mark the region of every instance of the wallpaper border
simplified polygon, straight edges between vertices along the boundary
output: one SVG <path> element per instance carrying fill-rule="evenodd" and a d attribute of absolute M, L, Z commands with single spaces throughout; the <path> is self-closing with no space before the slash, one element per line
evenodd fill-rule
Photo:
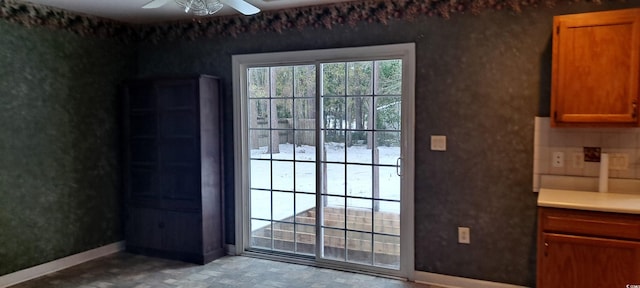
<path fill-rule="evenodd" d="M 125 41 L 144 41 L 157 42 L 165 40 L 191 40 L 203 38 L 234 37 L 244 33 L 273 32 L 281 33 L 286 30 L 296 29 L 300 30 L 311 27 L 329 29 L 335 26 L 344 25 L 354 26 L 358 23 L 386 23 L 398 19 L 410 21 L 422 16 L 448 18 L 453 14 L 462 14 L 466 13 L 477 14 L 484 10 L 508 10 L 518 14 L 524 8 L 541 6 L 552 7 L 561 2 L 582 2 L 567 0 L 379 0 L 353 1 L 317 6 L 304 7 L 275 11 L 265 11 L 253 16 L 244 16 L 240 15 L 198 18 L 192 20 L 155 23 L 151 24 L 130 24 L 97 17 L 79 14 L 59 9 L 12 0 L 0 0 L 0 19 L 30 27 L 40 26 L 68 31 L 83 36 L 93 35 L 103 38 L 115 38 Z M 601 3 L 603 0 L 584 0 L 583 2 Z M 617 0 L 604 0 L 613 2 Z"/>
<path fill-rule="evenodd" d="M 55 8 L 39 5 L 16 0 L 0 0 L 0 19 L 4 19 L 8 22 L 17 24 L 28 27 L 42 27 L 66 31 L 82 36 L 96 36 L 102 38 L 113 38 L 125 41 L 136 40 L 136 30 L 134 26 L 113 20 L 103 18 L 80 14 Z"/>

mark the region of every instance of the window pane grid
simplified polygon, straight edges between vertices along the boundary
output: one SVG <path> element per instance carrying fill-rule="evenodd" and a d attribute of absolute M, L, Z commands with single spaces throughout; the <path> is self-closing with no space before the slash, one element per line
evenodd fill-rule
<path fill-rule="evenodd" d="M 392 132 L 396 132 L 398 133 L 402 131 L 400 130 L 390 130 L 370 129 L 354 129 L 343 128 L 339 129 L 322 129 L 322 131 L 329 132 L 377 132 L 381 133 Z"/>
<path fill-rule="evenodd" d="M 330 226 L 321 225 L 320 227 L 323 228 L 328 228 L 336 230 L 351 232 L 367 233 L 375 235 L 388 236 L 392 236 L 396 237 L 399 236 L 398 234 L 388 233 L 370 232 L 372 231 L 353 229 L 343 229 L 337 228 Z M 280 222 L 283 223 L 293 224 L 293 222 Z M 262 219 L 254 219 L 257 220 L 264 220 Z M 315 226 L 313 225 L 306 225 L 309 226 Z M 297 224 L 300 225 L 304 225 L 302 224 Z"/>
<path fill-rule="evenodd" d="M 397 165 L 387 164 L 370 164 L 355 162 L 345 162 L 327 161 L 321 161 L 321 163 L 326 164 L 347 164 L 352 165 L 369 166 L 378 167 L 395 168 L 396 166 Z M 284 160 L 279 160 L 282 161 L 286 161 Z M 303 161 L 299 161 L 297 162 L 301 162 Z M 260 159 L 258 160 L 263 160 L 261 159 Z"/>
<path fill-rule="evenodd" d="M 381 211 L 400 203 L 399 193 L 393 192 L 389 195 L 379 195 L 380 181 L 397 180 L 393 174 L 400 147 L 399 105 L 401 97 L 401 73 L 391 68 L 401 65 L 401 59 L 326 63 L 319 64 L 321 84 L 319 89 L 298 77 L 300 70 L 315 81 L 315 65 L 283 66 L 256 68 L 263 72 L 268 71 L 269 87 L 255 85 L 268 93 L 248 93 L 249 100 L 259 101 L 266 99 L 268 103 L 268 111 L 258 110 L 256 117 L 262 115 L 263 122 L 251 126 L 249 130 L 257 134 L 261 131 L 267 132 L 268 144 L 261 149 L 265 155 L 251 153 L 250 161 L 269 161 L 271 188 L 257 187 L 252 190 L 271 193 L 271 219 L 251 218 L 256 221 L 269 221 L 271 228 L 271 250 L 305 254 L 307 242 L 299 242 L 299 238 L 308 240 L 314 233 L 304 229 L 312 228 L 331 232 L 320 240 L 331 242 L 331 245 L 317 243 L 330 259 L 398 269 L 400 261 L 384 259 L 399 253 L 399 227 L 397 233 L 377 224 L 387 221 Z M 318 226 L 304 222 L 310 215 L 299 216 L 306 208 L 303 198 L 317 195 L 322 197 L 323 208 L 311 206 L 315 211 L 331 208 L 343 211 L 341 216 L 331 216 L 343 220 L 330 225 L 323 222 Z M 322 184 L 317 182 L 317 192 L 298 187 L 304 181 L 302 164 L 315 164 L 320 166 Z M 274 200 L 275 193 L 284 194 L 293 201 L 291 217 L 279 218 L 274 214 L 278 200 Z M 315 133 L 316 129 L 309 128 L 311 118 L 320 123 L 320 134 L 325 140 L 317 146 L 316 139 L 306 141 L 304 133 Z M 349 224 L 350 218 L 359 218 L 349 213 L 357 210 L 367 211 L 370 224 L 362 225 Z M 322 121 L 312 112 L 304 109 L 317 106 L 322 107 Z M 273 183 L 292 172 L 290 183 L 285 185 Z M 320 160 L 306 151 L 306 147 L 319 148 Z M 328 180 L 337 180 L 345 183 L 332 186 L 330 190 L 324 190 Z M 327 172 L 333 169 L 342 175 L 336 179 L 327 177 Z M 395 246 L 380 239 L 398 242 Z M 279 240 L 289 239 L 292 245 Z M 287 87 L 277 86 L 287 82 Z M 296 147 L 303 147 L 299 154 Z"/>
<path fill-rule="evenodd" d="M 245 99 L 252 100 L 298 100 L 298 99 L 302 100 L 307 99 L 311 99 L 315 100 L 317 98 L 314 96 L 280 96 L 276 97 L 248 97 Z M 335 95 L 333 96 L 324 96 L 327 97 L 336 97 Z M 344 97 L 343 95 L 339 95 L 339 97 Z M 371 95 L 362 95 L 365 96 L 373 96 Z M 383 95 L 386 96 L 390 96 L 388 95 Z M 396 96 L 400 96 L 402 95 L 398 95 Z"/>
<path fill-rule="evenodd" d="M 315 161 L 311 160 L 297 160 L 279 159 L 273 159 L 255 158 L 251 157 L 248 159 L 252 160 L 267 161 L 280 162 L 299 163 L 315 163 Z M 396 166 L 390 165 L 379 165 L 382 166 L 390 167 L 394 167 Z M 358 163 L 353 163 L 356 164 Z"/>
<path fill-rule="evenodd" d="M 373 197 L 369 197 L 349 196 L 344 196 L 344 194 L 328 193 L 322 193 L 319 195 L 328 196 L 337 196 L 346 197 L 351 199 L 362 200 L 382 201 L 393 203 L 400 203 L 401 201 L 402 200 L 397 199 L 381 198 Z"/>
<path fill-rule="evenodd" d="M 376 238 L 399 237 L 399 228 L 391 228 L 375 223 L 388 221 L 378 211 L 386 210 L 391 203 L 400 204 L 399 194 L 379 196 L 381 176 L 389 177 L 391 171 L 396 168 L 395 158 L 399 157 L 399 153 L 389 154 L 389 149 L 399 149 L 399 138 L 396 142 L 393 132 L 400 136 L 400 126 L 392 121 L 399 121 L 399 107 L 400 99 L 393 96 L 400 96 L 388 87 L 378 88 L 378 62 L 345 62 L 344 83 L 346 90 L 344 94 L 330 93 L 323 90 L 322 101 L 324 105 L 334 105 L 328 111 L 333 120 L 323 122 L 321 127 L 322 135 L 329 135 L 328 139 L 336 142 L 330 146 L 324 146 L 325 150 L 323 158 L 320 162 L 326 171 L 327 167 L 341 167 L 345 183 L 339 191 L 334 189 L 320 192 L 326 205 L 337 204 L 335 197 L 341 197 L 341 206 L 345 208 L 343 224 L 339 227 L 332 225 L 322 225 L 320 229 L 342 230 L 343 249 L 341 258 L 346 261 L 378 266 L 391 266 L 398 269 L 399 260 L 390 265 L 386 265 L 388 256 L 378 256 L 378 252 L 393 253 L 400 251 L 387 244 L 374 242 Z M 370 184 L 362 190 L 366 195 L 353 195 L 350 186 L 350 169 L 359 175 L 369 169 Z M 368 212 L 370 224 L 349 223 L 359 221 L 357 216 L 349 215 L 354 208 Z M 358 145 L 366 145 L 367 159 L 358 159 L 357 153 Z M 328 156 L 327 149 L 342 153 L 341 157 Z M 357 73 L 354 63 L 361 64 L 364 69 Z M 361 201 L 352 209 L 349 201 Z M 356 167 L 371 167 L 363 170 Z"/>
<path fill-rule="evenodd" d="M 272 192 L 270 191 L 279 192 L 293 192 L 297 194 L 314 195 L 316 195 L 315 192 L 299 191 L 280 190 L 275 190 L 260 188 L 251 188 L 251 190 L 260 191 Z"/>
<path fill-rule="evenodd" d="M 294 128 L 280 128 L 276 129 L 264 128 L 250 128 L 249 131 L 294 131 L 292 130 L 299 131 L 307 131 L 312 132 L 316 130 L 314 129 Z M 398 130 L 397 132 L 399 132 Z"/>
<path fill-rule="evenodd" d="M 308 91 L 315 91 L 315 87 L 297 77 L 296 71 L 313 75 L 315 74 L 315 66 L 311 64 L 312 70 L 308 66 L 280 66 L 256 68 L 248 68 L 248 98 L 251 105 L 249 134 L 254 135 L 250 159 L 251 165 L 269 162 L 267 167 L 255 169 L 250 184 L 252 191 L 269 193 L 269 203 L 259 203 L 259 201 L 251 201 L 251 205 L 269 205 L 269 218 L 251 216 L 252 223 L 263 223 L 261 227 L 252 227 L 252 229 L 269 237 L 270 245 L 257 245 L 256 248 L 293 253 L 299 252 L 308 255 L 313 253 L 315 244 L 315 236 L 311 237 L 308 226 L 315 227 L 315 221 L 310 221 L 306 211 L 315 205 L 315 192 L 306 185 L 300 187 L 306 191 L 297 191 L 299 178 L 308 176 L 300 165 L 315 165 L 315 160 L 305 155 L 305 151 L 298 151 L 297 147 L 311 144 L 313 149 L 315 140 L 307 135 L 315 135 L 315 127 L 311 128 L 304 126 L 305 122 L 301 117 L 315 116 L 306 109 L 312 108 L 315 112 L 314 101 L 316 96 Z M 254 185 L 254 180 L 261 183 L 263 178 L 269 179 L 269 185 Z M 306 242 L 299 245 L 299 238 Z M 252 83 L 251 79 L 256 79 L 256 83 Z M 263 225 L 269 223 L 268 227 Z"/>

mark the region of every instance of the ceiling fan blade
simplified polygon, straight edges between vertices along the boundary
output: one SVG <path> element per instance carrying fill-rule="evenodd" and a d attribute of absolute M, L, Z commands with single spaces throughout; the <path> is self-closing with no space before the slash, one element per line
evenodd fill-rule
<path fill-rule="evenodd" d="M 245 15 L 253 15 L 260 12 L 260 9 L 247 2 L 243 0 L 221 0 L 222 3 L 227 5 L 233 8 L 241 13 Z M 158 1 L 160 0 L 155 0 Z"/>
<path fill-rule="evenodd" d="M 142 7 L 142 8 L 147 9 L 153 9 L 158 8 L 166 4 L 171 0 L 153 0 L 143 6 Z"/>

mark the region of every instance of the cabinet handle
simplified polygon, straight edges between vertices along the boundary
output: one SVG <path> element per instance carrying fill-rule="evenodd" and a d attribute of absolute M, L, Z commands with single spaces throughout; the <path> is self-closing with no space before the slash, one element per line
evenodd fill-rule
<path fill-rule="evenodd" d="M 546 241 L 544 244 L 545 248 L 544 246 L 544 253 L 545 257 L 548 256 L 548 249 L 549 245 Z"/>
<path fill-rule="evenodd" d="M 632 105 L 632 110 L 633 108 L 632 114 L 632 118 L 635 119 L 637 118 L 637 100 L 633 100 Z"/>

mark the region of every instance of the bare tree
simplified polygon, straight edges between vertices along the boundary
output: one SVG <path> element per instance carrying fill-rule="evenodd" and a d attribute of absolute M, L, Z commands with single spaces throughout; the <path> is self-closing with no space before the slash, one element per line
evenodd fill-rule
<path fill-rule="evenodd" d="M 279 135 L 278 124 L 279 120 L 276 102 L 276 80 L 275 69 L 269 67 L 269 86 L 270 94 L 269 92 L 270 100 L 270 117 L 271 137 L 270 144 L 268 149 L 268 153 L 275 154 L 279 153 Z"/>
<path fill-rule="evenodd" d="M 251 101 L 250 99 L 250 126 L 248 127 L 257 128 L 258 126 L 257 104 L 256 102 L 258 101 Z M 258 149 L 259 147 L 259 139 L 258 135 L 257 130 L 250 130 L 250 149 Z"/>

